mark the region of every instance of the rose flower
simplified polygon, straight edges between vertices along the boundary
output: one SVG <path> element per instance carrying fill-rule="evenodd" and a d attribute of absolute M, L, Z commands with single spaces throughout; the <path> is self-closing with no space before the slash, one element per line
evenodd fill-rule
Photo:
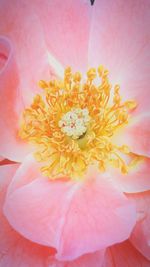
<path fill-rule="evenodd" d="M 148 267 L 150 263 L 150 232 L 149 228 L 150 218 L 149 204 L 150 200 L 149 158 L 150 154 L 149 129 L 150 120 L 149 109 L 149 68 L 148 64 L 149 48 L 148 29 L 149 17 L 149 1 L 128 1 L 98 0 L 91 6 L 90 1 L 72 0 L 61 1 L 33 0 L 30 4 L 22 0 L 8 1 L 2 0 L 0 4 L 0 28 L 1 32 L 0 43 L 0 154 L 1 158 L 0 175 L 1 190 L 0 195 L 0 267 L 55 267 L 116 267 L 139 266 Z"/>

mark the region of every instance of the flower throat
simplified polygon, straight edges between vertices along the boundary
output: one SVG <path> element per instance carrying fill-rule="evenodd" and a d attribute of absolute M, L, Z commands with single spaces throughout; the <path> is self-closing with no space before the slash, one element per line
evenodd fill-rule
<path fill-rule="evenodd" d="M 47 176 L 54 179 L 62 176 L 66 176 L 74 179 L 75 178 L 83 177 L 89 167 L 93 165 L 101 171 L 105 171 L 109 163 L 111 166 L 119 168 L 122 173 L 128 173 L 128 166 L 123 158 L 131 152 L 125 144 L 118 146 L 112 142 L 112 138 L 118 129 L 128 124 L 129 110 L 134 109 L 136 105 L 135 101 L 129 100 L 122 103 L 118 84 L 112 89 L 108 79 L 108 71 L 101 65 L 97 70 L 92 68 L 88 71 L 86 80 L 82 83 L 82 75 L 78 72 L 73 74 L 70 67 L 65 70 L 63 80 L 52 80 L 48 82 L 41 80 L 38 85 L 43 89 L 42 95 L 37 94 L 34 98 L 32 104 L 24 110 L 21 123 L 19 134 L 21 138 L 35 145 L 36 151 L 34 154 L 37 161 L 42 162 L 41 172 Z M 101 82 L 98 85 L 93 82 L 98 76 Z"/>

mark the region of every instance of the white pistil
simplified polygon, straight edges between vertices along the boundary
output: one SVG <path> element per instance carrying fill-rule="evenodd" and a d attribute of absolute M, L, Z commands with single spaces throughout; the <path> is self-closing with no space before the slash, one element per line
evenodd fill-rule
<path fill-rule="evenodd" d="M 89 113 L 87 108 L 83 109 L 77 108 L 76 109 L 72 109 L 72 110 L 63 115 L 62 119 L 59 122 L 59 127 L 60 127 L 62 132 L 66 134 L 68 136 L 72 137 L 73 139 L 77 139 L 81 137 L 87 130 L 87 126 L 90 120 L 90 118 Z"/>

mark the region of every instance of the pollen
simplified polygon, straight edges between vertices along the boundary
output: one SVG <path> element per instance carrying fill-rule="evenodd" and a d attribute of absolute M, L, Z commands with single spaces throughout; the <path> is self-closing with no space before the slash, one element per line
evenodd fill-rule
<path fill-rule="evenodd" d="M 93 68 L 88 70 L 86 80 L 82 80 L 82 76 L 79 72 L 73 73 L 69 66 L 65 71 L 63 80 L 40 81 L 39 84 L 42 90 L 40 94 L 35 95 L 32 104 L 24 110 L 21 120 L 19 133 L 20 137 L 35 146 L 35 151 L 34 155 L 37 160 L 42 163 L 41 172 L 52 179 L 66 176 L 72 179 L 77 179 L 84 177 L 89 167 L 93 165 L 101 171 L 105 171 L 109 165 L 119 169 L 123 173 L 127 173 L 129 168 L 124 159 L 130 152 L 130 148 L 123 144 L 119 147 L 113 143 L 113 137 L 121 127 L 127 127 L 130 115 L 130 111 L 136 107 L 135 101 L 131 100 L 123 102 L 120 93 L 120 88 L 118 84 L 112 88 L 108 78 L 109 72 L 101 65 L 97 70 Z M 94 83 L 94 81 L 98 76 L 100 79 L 100 84 Z"/>
<path fill-rule="evenodd" d="M 83 109 L 77 108 L 75 109 L 73 109 L 65 114 L 64 114 L 62 118 L 59 122 L 59 126 L 62 132 L 63 132 L 67 135 L 73 138 L 73 139 L 77 139 L 81 137 L 87 131 L 87 127 L 88 123 L 90 120 L 90 118 L 88 114 L 89 113 L 87 109 Z"/>

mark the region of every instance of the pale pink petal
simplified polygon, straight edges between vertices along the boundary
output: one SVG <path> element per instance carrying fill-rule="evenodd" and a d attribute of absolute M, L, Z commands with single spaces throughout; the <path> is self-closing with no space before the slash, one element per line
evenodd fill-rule
<path fill-rule="evenodd" d="M 40 166 L 38 162 L 34 159 L 33 155 L 31 154 L 32 155 L 28 155 L 18 169 L 15 174 L 13 178 L 7 191 L 7 194 L 11 194 L 14 190 L 18 189 L 23 186 L 27 185 L 27 184 L 32 182 L 35 179 L 40 176 L 41 176 Z"/>
<path fill-rule="evenodd" d="M 35 10 L 40 19 L 41 23 L 43 27 L 47 44 L 49 51 L 64 67 L 68 66 L 72 66 L 74 71 L 79 70 L 86 70 L 87 66 L 88 46 L 90 26 L 91 16 L 92 9 L 88 1 L 76 0 L 68 0 L 62 1 L 58 0 L 52 1 L 47 0 L 43 2 L 42 0 L 32 1 Z"/>
<path fill-rule="evenodd" d="M 17 173 L 9 189 L 4 210 L 9 221 L 16 230 L 29 239 L 33 241 L 44 245 L 51 246 L 57 249 L 57 259 L 62 260 L 71 260 L 85 253 L 88 253 L 105 248 L 109 245 L 125 240 L 130 234 L 135 222 L 135 209 L 133 203 L 127 200 L 125 196 L 117 191 L 110 182 L 101 177 L 97 177 L 89 178 L 85 181 L 73 181 L 61 179 L 53 181 L 45 177 L 37 178 L 39 177 L 35 172 L 35 180 L 33 180 L 32 168 L 29 163 L 28 169 L 25 165 L 22 169 L 24 171 L 23 178 L 23 184 Z M 30 174 L 32 178 L 30 181 Z"/>
<path fill-rule="evenodd" d="M 29 149 L 25 143 L 18 136 L 20 111 L 22 110 L 22 102 L 19 89 L 19 85 L 18 72 L 14 56 L 14 53 L 11 42 L 6 38 L 0 36 L 0 115 L 1 113 L 0 120 L 0 155 L 11 160 L 17 161 L 21 161 L 27 153 L 28 153 Z"/>
<path fill-rule="evenodd" d="M 130 198 L 135 200 L 137 207 L 138 221 L 133 231 L 130 239 L 133 245 L 146 257 L 150 260 L 150 191 L 142 193 L 129 195 Z"/>
<path fill-rule="evenodd" d="M 144 258 L 142 254 L 139 253 L 129 241 L 125 241 L 125 242 L 113 246 L 109 248 L 108 249 L 106 254 L 104 263 L 103 267 L 148 267 L 150 266 L 150 262 Z"/>
<path fill-rule="evenodd" d="M 2 205 L 3 205 L 6 192 L 7 188 L 11 181 L 15 173 L 19 166 L 19 164 L 9 164 L 11 165 L 6 165 L 0 166 L 0 207 L 2 207 Z"/>
<path fill-rule="evenodd" d="M 10 37 L 14 43 L 21 80 L 21 86 L 24 102 L 28 105 L 32 100 L 33 94 L 39 90 L 37 84 L 40 79 L 50 79 L 54 71 L 57 71 L 58 67 L 55 61 L 60 63 L 60 65 L 64 67 L 71 65 L 76 70 L 81 70 L 87 66 L 87 56 L 91 8 L 89 3 L 86 3 L 80 0 L 75 1 L 71 0 L 71 1 L 68 0 L 64 2 L 59 0 L 50 2 L 50 1 L 38 1 L 33 1 L 29 3 L 23 0 L 14 0 L 13 2 L 10 0 L 2 0 L 0 3 L 0 32 Z M 52 58 L 49 66 L 49 63 L 48 52 L 51 54 Z"/>
<path fill-rule="evenodd" d="M 150 72 L 150 67 L 149 63 L 150 59 L 150 52 L 149 32 L 150 18 L 149 14 L 150 4 L 149 0 L 138 1 L 134 0 L 133 1 L 129 0 L 126 1 L 122 0 L 107 0 L 109 1 L 102 0 L 100 1 L 95 1 L 93 9 L 93 19 L 91 29 L 89 51 L 89 65 L 96 66 L 103 64 L 110 71 L 111 83 L 120 83 L 122 95 L 126 98 L 131 98 L 136 100 L 138 104 L 138 110 L 149 110 L 149 104 L 150 92 L 149 88 L 150 78 L 149 74 Z"/>
<path fill-rule="evenodd" d="M 70 207 L 70 211 L 66 217 L 66 223 L 63 232 L 64 235 L 66 235 L 66 240 L 62 238 L 62 243 L 58 255 L 61 259 L 61 255 L 69 254 L 75 249 L 74 244 L 70 242 L 70 238 L 74 240 L 78 245 L 82 252 L 88 252 L 89 248 L 94 251 L 95 250 L 102 249 L 106 247 L 111 243 L 120 242 L 121 239 L 125 240 L 129 234 L 134 224 L 134 206 L 132 206 L 132 203 L 127 203 L 123 195 L 116 191 L 113 187 L 113 185 L 105 180 L 100 176 L 92 180 L 87 181 L 75 195 Z M 85 241 L 85 244 L 82 244 L 80 240 L 82 236 Z M 72 231 L 71 236 L 69 236 L 68 232 Z M 114 230 L 117 225 L 116 231 Z M 70 214 L 70 220 L 68 219 Z M 77 231 L 73 231 L 74 228 Z"/>
<path fill-rule="evenodd" d="M 102 267 L 102 266 L 104 259 L 104 255 L 105 251 L 103 249 L 102 251 L 98 251 L 93 253 L 87 254 L 84 255 L 73 261 L 64 262 L 62 261 L 58 261 L 53 257 L 51 257 L 51 259 L 49 261 L 50 266 L 55 267 Z"/>
<path fill-rule="evenodd" d="M 38 84 L 39 80 L 44 79 L 50 78 L 50 70 L 47 53 L 47 48 L 44 39 L 44 35 L 42 27 L 40 20 L 34 11 L 32 7 L 32 3 L 22 0 L 14 0 L 13 2 L 10 0 L 2 0 L 0 3 L 0 32 L 3 34 L 8 36 L 12 41 L 14 45 L 15 49 L 16 57 L 19 70 L 20 86 L 21 91 L 23 96 L 24 103 L 27 104 L 31 103 L 34 94 L 40 91 Z"/>
<path fill-rule="evenodd" d="M 124 144 L 128 145 L 130 149 L 133 153 L 145 156 L 150 157 L 150 113 L 145 113 L 138 116 L 137 116 L 133 119 L 131 119 L 131 122 L 124 127 L 120 133 L 119 131 L 115 137 L 117 144 Z"/>
<path fill-rule="evenodd" d="M 97 252 L 96 252 L 89 254 L 84 255 L 78 259 L 74 261 L 69 263 L 68 261 L 68 265 L 65 267 L 86 267 L 84 266 L 89 267 L 101 267 L 104 259 L 104 251 L 99 251 Z"/>
<path fill-rule="evenodd" d="M 2 212 L 2 208 L 4 201 L 7 188 L 11 180 L 19 165 L 14 163 L 13 165 L 1 166 L 0 169 L 0 267 L 36 267 L 49 267 L 49 257 L 55 252 L 50 248 L 44 247 L 26 240 L 25 238 L 21 236 L 14 230 L 12 228 L 7 221 Z"/>
<path fill-rule="evenodd" d="M 95 253 L 87 254 L 72 262 L 61 262 L 56 260 L 53 255 L 56 252 L 50 248 L 41 246 L 37 244 L 31 242 L 26 239 L 13 230 L 2 213 L 2 206 L 4 201 L 7 188 L 9 184 L 19 165 L 15 164 L 16 165 L 12 165 L 0 167 L 0 178 L 1 176 L 0 183 L 0 267 L 27 267 L 25 266 L 32 267 L 51 267 L 49 266 L 58 267 L 94 267 L 101 267 L 103 260 L 104 255 L 104 251 L 100 251 Z"/>
<path fill-rule="evenodd" d="M 149 176 L 150 170 L 150 159 L 148 158 L 144 158 L 146 159 L 141 160 L 136 166 L 131 169 L 130 169 L 128 174 L 121 174 L 120 171 L 116 170 L 111 170 L 114 183 L 115 183 L 118 188 L 119 189 L 124 192 L 131 193 L 141 192 L 145 191 L 150 190 L 150 180 Z"/>

